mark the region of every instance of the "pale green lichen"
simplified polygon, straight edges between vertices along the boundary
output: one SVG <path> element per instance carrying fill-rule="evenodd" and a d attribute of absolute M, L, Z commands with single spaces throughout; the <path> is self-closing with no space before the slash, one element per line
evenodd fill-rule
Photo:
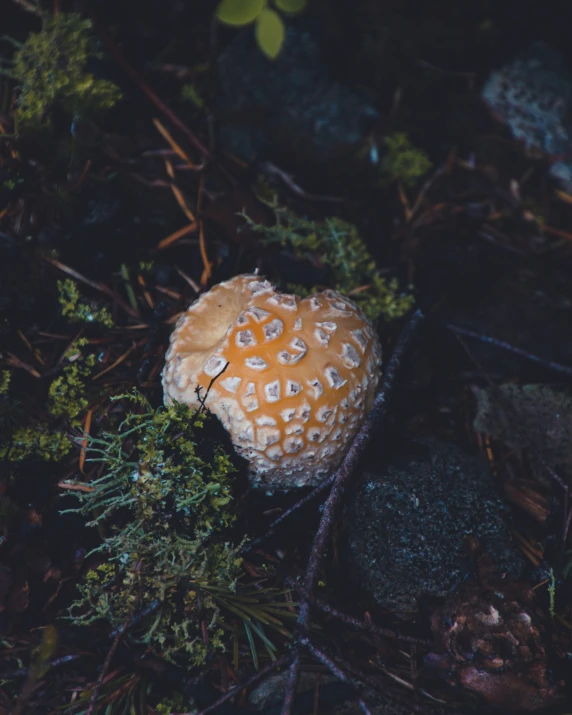
<path fill-rule="evenodd" d="M 407 186 L 412 186 L 431 169 L 432 163 L 424 152 L 413 145 L 406 133 L 399 132 L 385 137 L 385 144 L 388 152 L 380 164 L 381 181 L 386 184 L 398 181 Z"/>
<path fill-rule="evenodd" d="M 18 117 L 22 123 L 49 122 L 51 109 L 57 105 L 73 117 L 88 115 L 94 112 L 111 108 L 122 95 L 116 85 L 109 80 L 99 79 L 86 70 L 88 59 L 98 56 L 91 36 L 92 22 L 72 13 L 59 13 L 55 15 L 44 15 L 43 26 L 40 32 L 30 34 L 25 43 L 15 52 L 10 73 L 19 84 Z"/>
<path fill-rule="evenodd" d="M 112 328 L 115 324 L 109 311 L 104 307 L 98 308 L 82 300 L 77 283 L 70 279 L 62 280 L 57 282 L 58 296 L 62 314 L 68 320 L 73 323 L 83 322 L 89 324 L 96 323 L 108 328 Z"/>
<path fill-rule="evenodd" d="M 115 626 L 120 625 L 135 612 L 150 611 L 130 631 L 130 636 L 153 647 L 164 657 L 175 660 L 183 654 L 192 664 L 203 664 L 209 654 L 224 647 L 221 613 L 210 587 L 221 587 L 231 594 L 242 571 L 238 548 L 224 540 L 224 532 L 235 520 L 231 491 L 231 476 L 234 470 L 229 458 L 220 448 L 198 438 L 206 416 L 192 413 L 187 406 L 178 404 L 154 411 L 141 395 L 122 396 L 132 410 L 117 430 L 92 440 L 88 449 L 88 460 L 103 462 L 103 475 L 91 483 L 93 492 L 79 495 L 82 513 L 92 517 L 91 525 L 106 528 L 109 534 L 99 549 L 109 560 L 91 570 L 79 586 L 80 598 L 71 606 L 70 617 L 77 623 L 89 623 L 103 618 Z M 120 526 L 114 526 L 114 517 L 123 514 Z"/>
<path fill-rule="evenodd" d="M 298 215 L 274 202 L 268 203 L 276 214 L 276 222 L 272 227 L 254 223 L 246 214 L 242 214 L 252 229 L 262 234 L 267 243 L 277 243 L 293 252 L 296 257 L 304 258 L 313 253 L 330 270 L 332 281 L 332 287 L 352 298 L 370 319 L 374 320 L 381 316 L 387 321 L 401 317 L 411 309 L 415 299 L 410 293 L 399 292 L 398 279 L 387 279 L 381 276 L 372 257 L 360 236 L 357 227 L 337 217 L 329 217 L 322 222 L 312 221 Z M 311 291 L 294 284 L 288 287 L 299 295 L 307 295 Z"/>

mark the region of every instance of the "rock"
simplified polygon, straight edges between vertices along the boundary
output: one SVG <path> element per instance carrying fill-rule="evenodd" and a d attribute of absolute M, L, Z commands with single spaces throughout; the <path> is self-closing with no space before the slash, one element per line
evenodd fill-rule
<path fill-rule="evenodd" d="M 534 42 L 530 48 L 511 63 L 491 74 L 482 91 L 482 96 L 494 111 L 498 118 L 509 126 L 515 138 L 524 141 L 526 148 L 540 150 L 548 155 L 552 163 L 550 173 L 561 182 L 565 190 L 572 191 L 572 121 L 570 112 L 572 108 L 572 80 L 561 57 L 544 43 Z"/>
<path fill-rule="evenodd" d="M 316 41 L 309 31 L 301 29 L 292 22 L 288 22 L 283 50 L 275 60 L 268 59 L 257 46 L 251 27 L 241 31 L 221 55 L 218 64 L 219 87 L 215 102 L 221 122 L 219 140 L 222 149 L 248 162 L 267 153 L 271 149 L 293 154 L 311 161 L 324 161 L 346 153 L 358 147 L 364 140 L 369 129 L 378 118 L 377 112 L 364 96 L 339 82 L 333 77 Z"/>
<path fill-rule="evenodd" d="M 370 468 L 351 497 L 344 514 L 346 568 L 353 572 L 355 582 L 361 584 L 365 594 L 381 607 L 398 614 L 417 610 L 419 596 L 426 595 L 443 598 L 463 577 L 469 564 L 463 540 L 472 535 L 478 539 L 483 549 L 489 552 L 498 570 L 517 578 L 524 567 L 524 558 L 511 543 L 509 525 L 509 512 L 498 494 L 498 488 L 484 458 L 469 456 L 452 444 L 426 439 L 407 446 L 405 456 L 396 456 L 387 468 L 378 471 Z"/>
<path fill-rule="evenodd" d="M 476 392 L 477 412 L 474 422 L 475 429 L 503 442 L 520 456 L 524 450 L 528 449 L 527 457 L 537 479 L 546 485 L 552 484 L 552 478 L 548 473 L 545 465 L 549 466 L 569 484 L 572 483 L 572 399 L 562 392 L 558 392 L 547 386 L 538 384 L 521 385 L 508 384 L 500 386 L 497 396 L 489 389 L 480 389 Z M 542 459 L 538 460 L 537 453 Z"/>

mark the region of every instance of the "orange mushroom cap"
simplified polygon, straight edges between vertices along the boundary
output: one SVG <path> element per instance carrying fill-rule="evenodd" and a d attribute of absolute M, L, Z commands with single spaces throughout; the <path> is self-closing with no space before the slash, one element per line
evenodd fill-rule
<path fill-rule="evenodd" d="M 380 378 L 381 348 L 372 326 L 355 303 L 332 289 L 303 299 L 276 291 L 272 284 L 256 275 L 240 275 L 214 287 L 198 299 L 179 319 L 172 335 L 162 376 L 165 404 L 176 401 L 199 407 L 202 400 L 210 411 L 217 416 L 230 434 L 237 452 L 249 461 L 251 485 L 283 490 L 317 484 L 338 467 L 362 421 L 372 405 Z"/>

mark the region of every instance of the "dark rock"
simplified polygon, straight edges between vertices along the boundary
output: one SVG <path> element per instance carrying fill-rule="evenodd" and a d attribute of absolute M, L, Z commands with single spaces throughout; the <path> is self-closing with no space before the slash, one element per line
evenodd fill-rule
<path fill-rule="evenodd" d="M 367 470 L 345 511 L 346 542 L 345 558 L 365 593 L 381 607 L 396 613 L 416 610 L 419 597 L 426 595 L 442 598 L 462 579 L 470 565 L 464 543 L 467 536 L 474 536 L 491 556 L 500 572 L 518 578 L 525 562 L 519 551 L 511 544 L 508 510 L 499 497 L 497 486 L 485 460 L 468 455 L 453 445 L 428 439 L 408 445 L 403 456 L 396 457 L 388 467 L 379 471 Z"/>
<path fill-rule="evenodd" d="M 241 31 L 221 56 L 218 63 L 219 87 L 216 102 L 220 120 L 219 142 L 222 149 L 248 162 L 266 155 L 270 148 L 287 153 L 293 152 L 309 161 L 332 159 L 358 147 L 378 118 L 377 112 L 364 96 L 339 82 L 333 77 L 316 41 L 310 33 L 288 22 L 285 42 L 280 55 L 274 60 L 268 59 L 256 44 L 252 27 Z"/>
<path fill-rule="evenodd" d="M 527 149 L 535 148 L 547 153 L 551 159 L 551 174 L 560 181 L 567 190 L 572 189 L 572 163 L 570 157 L 572 149 L 572 122 L 569 117 L 572 106 L 572 80 L 561 56 L 544 43 L 536 42 L 510 64 L 491 74 L 483 89 L 483 97 L 493 110 L 498 118 L 509 126 L 514 137 L 524 142 Z"/>
<path fill-rule="evenodd" d="M 547 386 L 538 384 L 523 385 L 507 384 L 501 386 L 496 394 L 490 389 L 480 389 L 476 391 L 477 405 L 477 412 L 474 423 L 475 429 L 503 442 L 520 457 L 525 449 L 529 451 L 528 459 L 536 478 L 544 484 L 550 484 L 553 480 L 546 467 L 550 467 L 568 483 L 572 483 L 572 398 Z"/>

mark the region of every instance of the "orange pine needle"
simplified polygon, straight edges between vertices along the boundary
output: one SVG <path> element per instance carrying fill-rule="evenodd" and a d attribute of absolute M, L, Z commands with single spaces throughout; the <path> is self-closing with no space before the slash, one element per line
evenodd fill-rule
<path fill-rule="evenodd" d="M 195 217 L 188 205 L 180 189 L 176 185 L 175 183 L 171 183 L 170 186 L 173 193 L 179 205 L 191 223 L 195 222 Z M 174 180 L 174 171 L 172 163 L 168 159 L 164 159 L 167 172 L 170 178 Z"/>
<path fill-rule="evenodd" d="M 135 348 L 137 346 L 134 344 L 116 360 L 110 365 L 102 371 L 93 377 L 92 380 L 94 381 L 98 379 L 113 369 L 118 365 L 122 363 Z"/>
<path fill-rule="evenodd" d="M 174 152 L 188 164 L 189 166 L 194 168 L 194 165 L 191 159 L 175 140 L 166 128 L 162 124 L 157 118 L 153 119 L 153 123 L 158 131 L 169 144 Z"/>
<path fill-rule="evenodd" d="M 79 462 L 79 468 L 82 474 L 84 474 L 84 467 L 86 456 L 86 452 L 91 424 L 93 411 L 91 408 L 87 413 L 84 425 L 84 436 L 81 443 L 81 446 Z"/>
<path fill-rule="evenodd" d="M 188 225 L 172 233 L 165 238 L 161 240 L 157 246 L 157 250 L 161 250 L 169 246 L 181 238 L 187 235 L 196 231 L 198 226 L 196 222 L 193 222 Z"/>
<path fill-rule="evenodd" d="M 200 222 L 199 234 L 200 250 L 204 268 L 203 272 L 201 276 L 201 285 L 204 287 L 208 282 L 211 276 L 212 272 L 212 264 L 209 259 L 207 254 L 203 228 L 203 224 L 204 223 Z"/>

